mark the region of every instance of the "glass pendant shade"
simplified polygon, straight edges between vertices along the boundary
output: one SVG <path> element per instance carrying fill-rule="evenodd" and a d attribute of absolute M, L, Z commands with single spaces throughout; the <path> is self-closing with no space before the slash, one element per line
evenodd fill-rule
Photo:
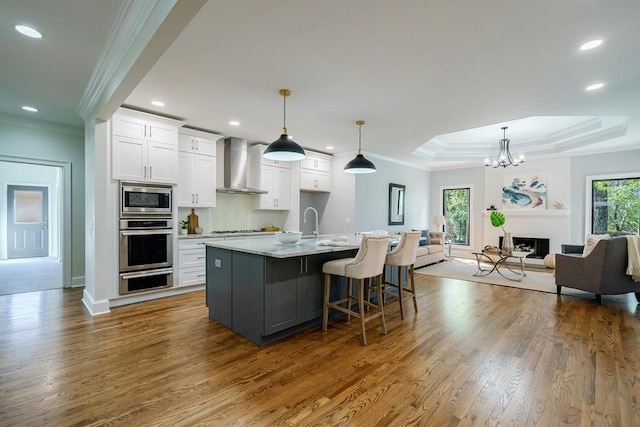
<path fill-rule="evenodd" d="M 270 144 L 263 153 L 263 157 L 270 160 L 287 161 L 295 161 L 304 159 L 306 156 L 305 152 L 302 147 L 290 138 L 287 133 L 286 122 L 286 97 L 290 95 L 290 90 L 286 89 L 281 89 L 279 93 L 284 98 L 283 132 L 280 137 L 280 138 Z"/>
<path fill-rule="evenodd" d="M 358 153 L 354 159 L 349 162 L 345 165 L 344 170 L 346 173 L 359 174 L 373 173 L 376 172 L 376 168 L 374 164 L 363 156 L 361 152 L 361 126 L 366 122 L 362 121 L 357 121 L 356 123 L 359 127 L 359 140 Z"/>

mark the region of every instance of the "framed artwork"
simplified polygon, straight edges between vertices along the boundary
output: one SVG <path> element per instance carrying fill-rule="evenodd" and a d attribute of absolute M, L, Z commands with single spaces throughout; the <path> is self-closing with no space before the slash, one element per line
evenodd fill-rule
<path fill-rule="evenodd" d="M 540 210 L 545 210 L 547 201 L 547 191 L 546 176 L 539 174 L 522 173 L 524 174 L 511 175 L 504 177 L 502 193 L 502 201 L 503 209 L 508 210 L 533 209 Z"/>

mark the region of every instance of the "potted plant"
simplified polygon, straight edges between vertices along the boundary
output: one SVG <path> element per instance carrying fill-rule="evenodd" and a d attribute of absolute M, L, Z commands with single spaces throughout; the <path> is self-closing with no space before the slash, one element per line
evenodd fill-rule
<path fill-rule="evenodd" d="M 506 232 L 503 226 L 506 221 L 505 215 L 501 212 L 496 210 L 491 212 L 490 217 L 491 224 L 495 227 L 501 227 L 504 234 L 501 250 L 505 253 L 510 253 L 513 249 L 512 239 L 510 233 Z"/>
<path fill-rule="evenodd" d="M 180 226 L 179 232 L 181 235 L 185 235 L 188 234 L 188 221 L 186 220 L 181 220 L 179 223 L 179 228 Z"/>

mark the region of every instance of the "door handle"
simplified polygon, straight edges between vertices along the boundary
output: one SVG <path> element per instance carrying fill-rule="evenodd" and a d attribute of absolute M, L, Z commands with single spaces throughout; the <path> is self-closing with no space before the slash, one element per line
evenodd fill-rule
<path fill-rule="evenodd" d="M 152 177 L 152 166 L 149 166 L 149 179 L 153 178 Z"/>
<path fill-rule="evenodd" d="M 48 228 L 48 224 L 47 221 L 43 221 L 43 228 L 46 229 Z"/>

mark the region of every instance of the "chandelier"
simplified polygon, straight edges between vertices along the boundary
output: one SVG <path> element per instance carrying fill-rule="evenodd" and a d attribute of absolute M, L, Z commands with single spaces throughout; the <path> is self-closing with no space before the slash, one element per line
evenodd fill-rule
<path fill-rule="evenodd" d="M 503 132 L 504 134 L 503 139 L 499 139 L 499 152 L 497 158 L 493 160 L 486 158 L 484 162 L 484 166 L 490 166 L 494 168 L 500 167 L 500 166 L 504 168 L 509 165 L 517 166 L 525 162 L 525 158 L 523 154 L 520 155 L 514 158 L 510 152 L 509 146 L 510 140 L 506 138 L 506 130 L 509 127 L 502 127 Z"/>

